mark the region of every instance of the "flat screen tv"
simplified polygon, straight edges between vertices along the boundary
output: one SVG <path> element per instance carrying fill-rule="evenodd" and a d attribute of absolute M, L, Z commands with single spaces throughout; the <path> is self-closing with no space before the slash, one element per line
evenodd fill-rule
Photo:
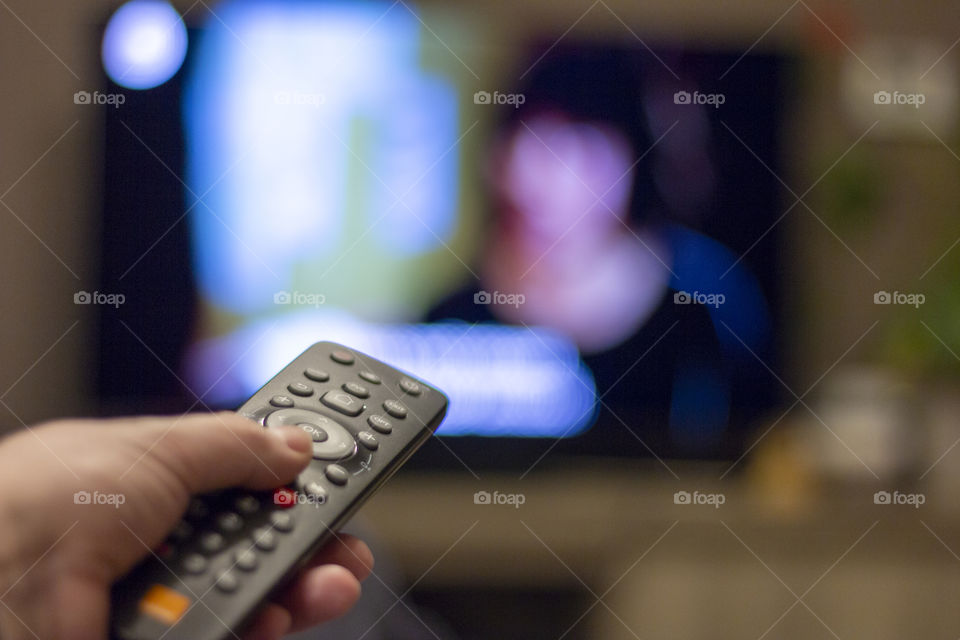
<path fill-rule="evenodd" d="M 630 36 L 615 41 L 574 34 L 560 41 L 538 35 L 506 42 L 465 9 L 425 9 L 377 3 L 235 1 L 221 3 L 207 19 L 188 20 L 186 57 L 177 72 L 157 86 L 132 89 L 105 74 L 103 92 L 125 96 L 121 105 L 105 105 L 101 292 L 124 293 L 124 305 L 100 307 L 98 388 L 103 413 L 234 408 L 310 343 L 338 340 L 413 372 L 445 390 L 451 398 L 449 418 L 417 461 L 428 466 L 504 467 L 521 471 L 582 456 L 719 458 L 739 455 L 753 430 L 778 406 L 783 315 L 782 248 L 781 135 L 789 62 L 784 56 L 659 41 L 650 51 Z"/>

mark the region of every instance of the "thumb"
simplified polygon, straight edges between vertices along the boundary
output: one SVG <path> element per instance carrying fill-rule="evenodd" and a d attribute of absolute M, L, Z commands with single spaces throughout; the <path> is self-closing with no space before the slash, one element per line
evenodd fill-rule
<path fill-rule="evenodd" d="M 231 412 L 211 414 L 188 416 L 169 428 L 154 450 L 166 466 L 177 475 L 191 494 L 200 493 L 233 486 L 243 486 L 253 489 L 268 489 L 290 482 L 310 462 L 312 445 L 309 435 L 294 426 L 266 429 L 257 423 Z"/>

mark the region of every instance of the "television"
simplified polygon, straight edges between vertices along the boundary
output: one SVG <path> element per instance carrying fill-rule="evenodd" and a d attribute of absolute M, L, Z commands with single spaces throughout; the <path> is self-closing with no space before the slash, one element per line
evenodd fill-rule
<path fill-rule="evenodd" d="M 448 418 L 414 463 L 431 467 L 506 468 L 523 472 L 580 457 L 732 457 L 742 452 L 752 432 L 782 401 L 779 383 L 783 313 L 781 198 L 781 129 L 790 60 L 781 55 L 663 41 L 649 50 L 635 40 L 582 37 L 505 40 L 464 8 L 418 7 L 401 3 L 233 0 L 187 26 L 182 66 L 156 86 L 130 88 L 107 67 L 103 92 L 125 98 L 105 107 L 100 291 L 124 294 L 124 305 L 99 307 L 97 387 L 103 414 L 234 408 L 315 340 L 340 341 L 431 381 L 451 397 Z"/>

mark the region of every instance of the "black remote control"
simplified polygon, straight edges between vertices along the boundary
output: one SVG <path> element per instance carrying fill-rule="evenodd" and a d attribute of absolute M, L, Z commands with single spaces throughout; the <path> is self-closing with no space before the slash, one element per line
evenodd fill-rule
<path fill-rule="evenodd" d="M 115 585 L 112 592 L 111 633 L 116 640 L 221 640 L 235 638 L 259 607 L 297 572 L 438 427 L 446 413 L 447 399 L 440 391 L 367 355 L 334 343 L 322 342 L 310 347 L 241 406 L 238 412 L 268 427 L 295 424 L 313 436 L 313 460 L 291 485 L 266 492 L 231 489 L 195 498 L 184 517 L 163 545 Z"/>

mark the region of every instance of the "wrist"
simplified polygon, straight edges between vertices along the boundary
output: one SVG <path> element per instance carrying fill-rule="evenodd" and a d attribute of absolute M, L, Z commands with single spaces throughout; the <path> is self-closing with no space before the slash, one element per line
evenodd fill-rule
<path fill-rule="evenodd" d="M 24 552 L 23 546 L 24 542 L 23 532 L 24 520 L 19 498 L 18 485 L 15 480 L 6 473 L 0 473 L 0 530 L 0 594 L 10 587 L 11 582 L 8 576 L 11 571 L 15 571 Z"/>
<path fill-rule="evenodd" d="M 24 443 L 29 443 L 29 436 L 21 431 L 4 438 L 0 443 L 0 528 L 0 594 L 6 593 L 16 584 L 16 589 L 9 593 L 12 598 L 26 580 L 35 576 L 42 567 L 31 567 L 50 544 L 47 530 L 42 527 L 44 510 L 48 507 L 49 497 L 44 495 L 44 486 L 48 483 L 45 478 L 37 478 L 35 482 L 25 481 L 30 475 L 32 457 L 24 451 Z M 0 613 L 9 613 L 4 607 L 0 607 Z"/>
<path fill-rule="evenodd" d="M 20 638 L 24 625 L 16 619 L 24 616 L 21 605 L 23 600 L 18 597 L 24 582 L 30 578 L 26 574 L 28 569 L 23 560 L 27 556 L 23 531 L 23 521 L 16 492 L 8 489 L 0 493 L 0 593 L 9 594 L 4 601 L 5 606 L 0 608 L 0 638 Z M 7 487 L 16 486 L 5 483 L 0 479 L 1 486 Z"/>

